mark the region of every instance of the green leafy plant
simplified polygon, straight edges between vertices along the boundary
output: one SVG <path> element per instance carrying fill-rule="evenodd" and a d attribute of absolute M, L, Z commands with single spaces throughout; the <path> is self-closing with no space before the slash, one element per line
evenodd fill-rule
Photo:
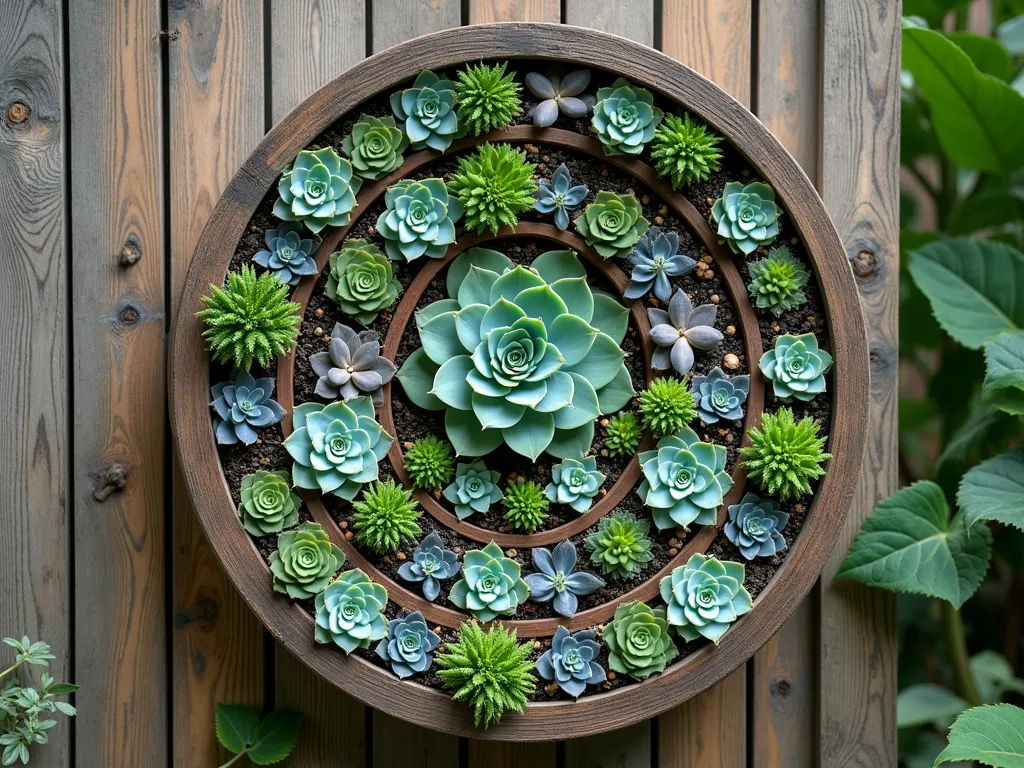
<path fill-rule="evenodd" d="M 305 521 L 298 529 L 279 533 L 277 540 L 277 549 L 270 554 L 269 562 L 274 590 L 297 600 L 310 599 L 324 589 L 345 562 L 347 558 L 340 548 L 332 543 L 329 536 L 319 523 Z"/>
<path fill-rule="evenodd" d="M 456 106 L 459 122 L 472 130 L 473 134 L 478 136 L 493 130 L 504 128 L 521 113 L 520 93 L 521 87 L 516 81 L 513 73 L 506 73 L 507 62 L 491 65 L 482 63 L 469 65 L 457 73 L 456 94 Z"/>
<path fill-rule="evenodd" d="M 810 276 L 808 270 L 794 258 L 787 246 L 778 246 L 770 249 L 766 258 L 752 262 L 747 266 L 751 280 L 747 286 L 757 308 L 768 310 L 777 317 L 789 310 L 801 306 L 808 300 L 802 289 L 806 286 Z"/>
<path fill-rule="evenodd" d="M 601 518 L 595 531 L 585 539 L 585 545 L 591 553 L 591 563 L 601 566 L 604 575 L 621 579 L 631 578 L 653 559 L 652 543 L 648 535 L 650 525 L 630 513 L 622 512 L 614 512 Z"/>
<path fill-rule="evenodd" d="M 362 180 L 354 176 L 352 165 L 348 160 L 341 158 L 333 148 L 327 147 L 314 151 L 301 150 L 294 161 L 285 167 L 278 185 L 279 198 L 273 208 L 274 215 L 281 220 L 301 222 L 313 233 L 319 233 L 327 226 L 338 227 L 347 225 L 351 219 L 351 211 L 357 206 L 356 195 L 361 188 Z"/>
<path fill-rule="evenodd" d="M 826 438 L 818 436 L 818 423 L 806 416 L 797 423 L 791 408 L 783 407 L 775 413 L 763 413 L 761 427 L 750 427 L 748 434 L 752 445 L 739 449 L 743 465 L 747 470 L 749 479 L 759 485 L 766 493 L 784 501 L 811 493 L 810 481 L 825 475 L 825 470 L 821 465 L 832 455 L 823 451 Z"/>
<path fill-rule="evenodd" d="M 464 622 L 461 628 L 458 642 L 446 644 L 443 652 L 437 654 L 436 661 L 444 687 L 452 692 L 454 701 L 464 702 L 474 709 L 474 725 L 487 727 L 498 722 L 506 711 L 523 712 L 527 703 L 527 695 L 533 692 L 536 681 L 533 664 L 528 658 L 532 650 L 532 643 L 518 643 L 515 629 L 510 631 L 500 624 L 492 625 L 485 633 L 476 622 Z"/>
<path fill-rule="evenodd" d="M 272 472 L 262 471 L 243 476 L 240 488 L 241 503 L 237 511 L 244 527 L 252 536 L 266 536 L 294 526 L 298 523 L 298 516 L 301 500 L 291 489 L 291 478 L 286 470 Z"/>
<path fill-rule="evenodd" d="M 500 547 L 493 541 L 481 550 L 470 550 L 465 553 L 464 559 L 463 578 L 453 586 L 448 599 L 458 607 L 468 611 L 481 621 L 489 622 L 501 615 L 513 616 L 516 608 L 526 600 L 530 588 L 520 577 L 521 569 L 517 562 L 507 557 Z"/>
<path fill-rule="evenodd" d="M 377 247 L 362 240 L 354 240 L 343 243 L 341 250 L 330 255 L 328 277 L 324 293 L 335 302 L 344 313 L 363 325 L 370 325 L 381 311 L 390 308 L 394 303 L 402 286 L 394 275 L 392 265 L 384 254 Z"/>
<path fill-rule="evenodd" d="M 288 300 L 288 286 L 269 272 L 257 276 L 254 268 L 243 265 L 239 272 L 228 272 L 226 287 L 210 286 L 211 295 L 201 297 L 206 308 L 195 314 L 206 326 L 203 335 L 214 362 L 229 364 L 242 371 L 248 371 L 255 362 L 266 369 L 274 360 L 292 349 L 298 336 L 299 304 Z"/>
<path fill-rule="evenodd" d="M 404 158 L 402 154 L 409 144 L 409 140 L 397 126 L 394 118 L 389 116 L 379 118 L 362 113 L 354 124 L 351 132 L 343 139 L 342 150 L 351 161 L 356 174 L 365 179 L 376 180 L 391 173 L 401 166 Z"/>
<path fill-rule="evenodd" d="M 711 214 L 717 225 L 717 233 L 729 246 L 733 252 L 748 255 L 759 247 L 771 244 L 779 233 L 778 218 L 784 212 L 775 202 L 775 191 L 765 183 L 755 182 L 745 185 L 738 182 L 731 182 L 726 184 L 721 198 L 715 201 Z"/>
<path fill-rule="evenodd" d="M 432 434 L 414 441 L 404 454 L 405 468 L 414 487 L 426 490 L 434 490 L 439 489 L 451 480 L 454 470 L 454 462 L 451 445 Z"/>
<path fill-rule="evenodd" d="M 518 214 L 531 209 L 535 201 L 534 194 L 538 187 L 533 177 L 535 166 L 526 160 L 526 153 L 507 144 L 484 143 L 473 154 L 460 158 L 458 168 L 448 183 L 448 190 L 458 201 L 465 212 L 465 228 L 479 234 L 488 229 L 494 235 L 504 226 L 514 228 L 518 222 Z"/>
<path fill-rule="evenodd" d="M 591 124 L 607 155 L 639 155 L 651 140 L 663 116 L 662 110 L 654 105 L 653 95 L 647 90 L 631 84 L 625 78 L 618 78 L 612 86 L 598 89 Z"/>
<path fill-rule="evenodd" d="M 621 456 L 634 454 L 643 436 L 643 431 L 635 416 L 630 412 L 623 412 L 610 418 L 606 427 L 605 446 L 610 456 Z"/>
<path fill-rule="evenodd" d="M 613 619 L 604 625 L 602 637 L 609 650 L 608 668 L 619 674 L 626 674 L 637 680 L 643 680 L 664 670 L 668 663 L 679 654 L 670 636 L 665 607 L 652 608 L 641 602 L 624 603 L 616 609 Z"/>
<path fill-rule="evenodd" d="M 514 529 L 532 533 L 547 519 L 550 502 L 539 484 L 532 481 L 518 481 L 507 484 L 502 502 L 505 509 L 504 521 Z"/>
<path fill-rule="evenodd" d="M 653 379 L 649 388 L 640 393 L 639 404 L 644 428 L 649 429 L 658 438 L 677 433 L 697 417 L 697 403 L 683 380 L 670 377 Z"/>
<path fill-rule="evenodd" d="M 670 179 L 674 190 L 698 182 L 707 180 L 712 172 L 720 169 L 723 155 L 718 146 L 722 141 L 721 137 L 709 130 L 705 124 L 694 121 L 689 114 L 685 113 L 682 117 L 675 115 L 667 115 L 654 133 L 651 149 L 651 155 L 659 175 Z"/>
<path fill-rule="evenodd" d="M 422 534 L 418 521 L 422 514 L 418 502 L 412 499 L 412 492 L 396 484 L 393 480 L 389 479 L 383 482 L 376 482 L 364 490 L 362 500 L 353 502 L 354 513 L 352 520 L 356 543 L 378 554 L 389 554 L 397 551 L 402 542 L 418 538 Z"/>
<path fill-rule="evenodd" d="M 649 229 L 649 222 L 642 214 L 641 204 L 632 193 L 621 195 L 608 191 L 599 191 L 593 202 L 587 205 L 582 215 L 574 220 L 575 226 L 589 246 L 590 245 L 605 259 L 613 257 L 626 258 L 631 254 L 639 239 Z"/>
<path fill-rule="evenodd" d="M 226 750 L 235 755 L 219 768 L 227 768 L 247 756 L 253 765 L 272 765 L 285 760 L 294 749 L 298 741 L 302 716 L 296 712 L 284 711 L 270 712 L 261 719 L 258 712 L 250 706 L 217 702 L 215 713 L 215 728 L 218 741 Z"/>

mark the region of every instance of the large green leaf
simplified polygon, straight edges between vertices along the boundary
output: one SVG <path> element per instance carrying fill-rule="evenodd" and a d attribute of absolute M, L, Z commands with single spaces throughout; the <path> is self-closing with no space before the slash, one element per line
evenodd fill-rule
<path fill-rule="evenodd" d="M 909 71 L 931 107 L 933 125 L 944 150 L 953 162 L 973 169 L 1005 173 L 1024 165 L 1024 133 L 1019 129 L 1024 120 L 1024 98 L 1006 83 L 981 73 L 968 55 L 940 33 L 926 29 L 904 27 L 902 67 Z"/>
<path fill-rule="evenodd" d="M 934 483 L 926 481 L 916 483 L 899 491 L 881 502 L 868 517 L 854 540 L 837 576 L 892 591 L 929 595 L 946 600 L 958 608 L 972 595 L 982 581 L 989 564 L 991 536 L 984 526 L 979 526 L 969 538 L 960 515 L 950 520 L 950 511 L 941 488 Z"/>
<path fill-rule="evenodd" d="M 929 299 L 936 319 L 946 332 L 964 346 L 976 349 L 1000 333 L 1024 328 L 1024 254 L 1005 244 L 967 238 L 956 238 L 927 244 L 911 253 L 909 269 L 916 284 Z"/>
<path fill-rule="evenodd" d="M 243 752 L 256 738 L 259 725 L 259 715 L 255 709 L 245 705 L 217 703 L 215 709 L 215 729 L 218 740 L 229 751 L 236 754 Z"/>
<path fill-rule="evenodd" d="M 900 691 L 897 698 L 897 726 L 900 728 L 911 727 L 931 723 L 935 723 L 947 728 L 959 713 L 969 706 L 967 702 L 945 687 L 928 683 L 923 683 L 910 686 Z"/>
<path fill-rule="evenodd" d="M 936 478 L 947 493 L 952 494 L 955 490 L 963 475 L 971 465 L 999 450 L 1006 440 L 1018 433 L 1017 420 L 988 404 L 984 403 L 973 412 L 947 443 L 936 464 Z"/>
<path fill-rule="evenodd" d="M 1024 710 L 1008 704 L 976 706 L 963 712 L 954 723 L 949 732 L 949 744 L 936 759 L 935 765 L 960 760 L 972 760 L 997 768 L 1024 768 Z"/>
<path fill-rule="evenodd" d="M 301 718 L 298 713 L 285 711 L 269 713 L 260 724 L 258 737 L 247 755 L 255 766 L 269 765 L 277 763 L 287 758 L 294 748 L 298 740 Z"/>
<path fill-rule="evenodd" d="M 918 16 L 924 19 L 932 27 L 938 27 L 946 15 L 951 11 L 966 7 L 971 0 L 904 0 L 902 13 L 906 16 Z"/>
<path fill-rule="evenodd" d="M 1013 526 L 1024 531 L 1024 448 L 1016 448 L 983 462 L 966 473 L 958 491 L 957 498 L 968 532 L 973 533 L 973 526 L 980 521 L 994 521 Z"/>
<path fill-rule="evenodd" d="M 1024 693 L 1024 681 L 1016 677 L 1012 664 L 1000 654 L 992 650 L 984 650 L 971 657 L 969 663 L 970 669 L 982 703 L 990 704 L 999 702 L 1005 692 Z"/>
<path fill-rule="evenodd" d="M 946 34 L 948 38 L 963 50 L 971 59 L 980 72 L 1003 81 L 1009 81 L 1013 74 L 1013 64 L 1009 53 L 998 41 L 988 37 L 968 32 L 953 32 Z"/>
<path fill-rule="evenodd" d="M 396 375 L 403 388 L 407 397 L 416 405 L 427 410 L 442 410 L 446 407 L 443 402 L 430 392 L 434 386 L 434 378 L 440 366 L 429 359 L 422 348 L 416 348 L 403 364 Z"/>
<path fill-rule="evenodd" d="M 986 373 L 982 391 L 984 398 L 1005 412 L 1016 415 L 1024 415 L 1024 330 L 1013 333 L 1004 333 L 985 344 Z"/>
<path fill-rule="evenodd" d="M 980 230 L 993 228 L 1024 219 L 1024 194 L 995 189 L 967 198 L 951 213 L 948 227 L 952 235 L 967 235 Z"/>

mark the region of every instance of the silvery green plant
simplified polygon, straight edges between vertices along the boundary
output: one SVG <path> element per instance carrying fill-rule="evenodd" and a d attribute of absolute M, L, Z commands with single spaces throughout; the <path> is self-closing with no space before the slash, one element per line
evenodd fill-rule
<path fill-rule="evenodd" d="M 725 533 L 730 542 L 736 545 L 745 559 L 752 560 L 757 557 L 770 557 L 787 549 L 787 544 L 782 532 L 786 527 L 789 516 L 775 501 L 761 498 L 755 494 L 747 492 L 739 503 L 728 507 L 728 520 L 725 526 Z"/>
<path fill-rule="evenodd" d="M 596 685 L 606 681 L 606 672 L 597 661 L 600 651 L 596 630 L 583 630 L 572 634 L 563 626 L 559 626 L 552 639 L 550 648 L 536 661 L 536 669 L 542 679 L 553 681 L 566 693 L 574 698 L 579 697 L 585 690 L 587 685 Z"/>
<path fill-rule="evenodd" d="M 347 559 L 341 549 L 332 543 L 328 534 L 319 523 L 307 521 L 296 529 L 280 533 L 277 538 L 277 549 L 271 553 L 269 562 L 274 590 L 297 600 L 311 599 L 327 586 Z"/>
<path fill-rule="evenodd" d="M 559 69 L 552 68 L 545 73 L 531 72 L 526 74 L 525 81 L 528 90 L 541 101 L 529 111 L 527 115 L 537 127 L 547 127 L 555 123 L 560 113 L 571 118 L 584 118 L 595 103 L 595 96 L 583 94 L 590 81 L 590 70 L 586 69 L 576 70 L 563 75 Z"/>
<path fill-rule="evenodd" d="M 586 457 L 581 460 L 565 459 L 552 467 L 552 481 L 545 487 L 545 495 L 552 502 L 567 505 L 580 514 L 588 511 L 606 478 L 604 474 L 597 470 L 596 457 Z"/>
<path fill-rule="evenodd" d="M 691 386 L 697 406 L 697 414 L 704 423 L 713 424 L 722 419 L 735 421 L 743 418 L 743 405 L 746 401 L 749 391 L 749 375 L 728 376 L 720 367 L 715 367 L 705 376 L 694 376 L 691 382 Z"/>
<path fill-rule="evenodd" d="M 694 308 L 689 298 L 681 289 L 677 289 L 669 302 L 668 311 L 650 306 L 647 311 L 651 326 L 650 337 L 656 347 L 652 355 L 652 368 L 659 370 L 673 369 L 681 375 L 688 373 L 694 365 L 694 349 L 705 351 L 711 349 L 723 340 L 723 334 L 713 327 L 717 312 L 717 305 L 709 304 Z"/>
<path fill-rule="evenodd" d="M 592 126 L 602 144 L 606 155 L 639 155 L 651 140 L 663 117 L 662 109 L 654 106 L 653 96 L 650 91 L 631 84 L 624 78 L 619 77 L 611 87 L 599 88 L 593 109 Z"/>
<path fill-rule="evenodd" d="M 211 406 L 216 413 L 213 424 L 217 442 L 224 445 L 233 445 L 239 442 L 249 445 L 254 444 L 258 437 L 256 429 L 278 423 L 285 417 L 285 409 L 271 398 L 274 388 L 274 381 L 270 377 L 257 379 L 245 372 L 236 372 L 231 380 L 216 384 L 211 388 L 213 399 Z"/>
<path fill-rule="evenodd" d="M 559 543 L 553 550 L 538 547 L 532 550 L 532 563 L 536 572 L 527 575 L 524 579 L 530 590 L 530 600 L 539 603 L 552 602 L 553 610 L 560 615 L 571 618 L 575 615 L 578 605 L 578 597 L 588 595 L 605 586 L 605 581 L 599 577 L 584 571 L 575 571 L 577 556 L 576 548 L 571 541 L 566 540 Z"/>
<path fill-rule="evenodd" d="M 775 194 L 771 187 L 761 182 L 755 182 L 745 185 L 739 182 L 726 183 L 722 196 L 713 204 L 711 215 L 718 226 L 717 235 L 723 238 L 733 252 L 748 255 L 759 247 L 771 244 L 779 233 L 778 217 L 784 212 L 775 202 Z"/>
<path fill-rule="evenodd" d="M 628 260 L 634 265 L 629 282 L 623 295 L 628 299 L 638 299 L 650 292 L 661 301 L 669 301 L 671 294 L 671 286 L 669 278 L 683 276 L 693 270 L 698 262 L 690 257 L 678 252 L 678 234 L 661 231 L 659 227 L 652 227 L 637 242 Z"/>
<path fill-rule="evenodd" d="M 832 355 L 820 348 L 813 332 L 796 336 L 788 334 L 777 336 L 773 348 L 763 353 L 758 365 L 765 377 L 772 382 L 774 394 L 782 401 L 787 402 L 794 398 L 801 401 L 811 401 L 816 395 L 825 391 L 826 385 L 824 374 L 829 371 L 833 363 Z"/>
<path fill-rule="evenodd" d="M 422 613 L 416 611 L 390 621 L 387 628 L 387 635 L 376 647 L 375 651 L 380 658 L 391 666 L 392 671 L 401 679 L 407 678 L 418 672 L 423 672 L 430 668 L 433 660 L 432 654 L 439 644 L 440 640 L 439 636 L 428 628 Z"/>
<path fill-rule="evenodd" d="M 583 214 L 574 220 L 575 226 L 589 246 L 590 245 L 605 259 L 613 257 L 624 258 L 629 256 L 638 240 L 649 228 L 649 222 L 643 215 L 641 203 L 632 193 L 620 195 L 609 191 L 599 191 L 593 201 L 585 207 Z"/>
<path fill-rule="evenodd" d="M 241 504 L 238 509 L 238 514 L 246 531 L 257 537 L 278 533 L 297 524 L 301 499 L 291 489 L 291 479 L 287 471 L 268 472 L 263 470 L 243 476 L 240 487 Z"/>
<path fill-rule="evenodd" d="M 274 215 L 281 220 L 302 222 L 311 232 L 318 233 L 328 226 L 336 227 L 348 225 L 351 218 L 351 211 L 357 206 L 356 197 L 363 180 L 353 175 L 353 168 L 349 161 L 340 157 L 332 147 L 326 147 L 315 151 L 300 151 L 296 159 L 285 168 L 278 185 L 279 198 L 273 208 Z"/>
<path fill-rule="evenodd" d="M 371 643 L 386 637 L 388 621 L 382 613 L 388 599 L 386 588 L 373 582 L 360 568 L 342 572 L 337 579 L 329 584 L 315 597 L 315 641 L 321 643 L 334 643 L 348 655 L 358 648 L 368 649 Z"/>
<path fill-rule="evenodd" d="M 463 215 L 462 205 L 455 197 L 450 195 L 443 180 L 438 177 L 420 180 L 404 179 L 389 187 L 385 194 L 385 210 L 376 221 L 377 232 L 385 239 L 385 250 L 392 261 L 412 261 L 425 255 L 429 258 L 443 258 L 449 245 L 455 242 L 455 224 Z"/>
<path fill-rule="evenodd" d="M 677 527 L 688 527 L 692 524 L 716 525 L 717 509 L 723 502 L 724 495 L 732 488 L 733 480 L 725 471 L 727 452 L 723 446 L 702 442 L 692 429 L 684 427 L 677 434 L 662 438 L 654 450 L 642 452 L 639 457 L 643 481 L 637 491 L 640 498 L 651 510 L 655 525 L 661 530 Z"/>
<path fill-rule="evenodd" d="M 458 456 L 483 456 L 503 444 L 534 461 L 544 450 L 558 458 L 581 458 L 591 446 L 597 415 L 620 410 L 634 394 L 620 345 L 626 331 L 627 309 L 609 295 L 591 292 L 585 268 L 571 251 L 549 251 L 537 257 L 529 268 L 515 264 L 497 251 L 473 249 L 454 259 L 446 275 L 449 299 L 438 301 L 422 310 L 417 318 L 422 347 L 409 356 L 397 375 L 408 397 L 418 406 L 432 410 L 445 410 L 445 428 Z"/>
<path fill-rule="evenodd" d="M 380 356 L 380 344 L 377 332 L 366 330 L 356 333 L 352 328 L 337 322 L 332 331 L 328 350 L 315 353 L 309 357 L 312 370 L 319 376 L 315 389 L 315 394 L 329 400 L 341 399 L 347 401 L 362 395 L 369 396 L 375 405 L 383 403 L 383 385 L 391 380 L 398 368 L 392 361 Z"/>
<path fill-rule="evenodd" d="M 377 423 L 372 402 L 368 397 L 360 396 L 346 402 L 337 402 L 324 406 L 314 403 L 305 403 L 295 407 L 293 414 L 293 431 L 284 442 L 284 446 L 295 461 L 291 472 L 296 487 L 330 493 L 350 501 L 355 497 L 363 485 L 378 478 L 378 464 L 388 452 L 393 440 Z"/>
<path fill-rule="evenodd" d="M 529 586 L 520 576 L 521 570 L 517 561 L 507 557 L 500 547 L 493 541 L 481 550 L 470 550 L 465 553 L 464 560 L 463 578 L 454 584 L 448 599 L 459 608 L 467 610 L 482 622 L 489 622 L 501 615 L 513 616 L 516 608 L 526 600 L 529 593 Z"/>
<path fill-rule="evenodd" d="M 409 144 L 409 140 L 397 126 L 394 118 L 389 116 L 379 117 L 362 114 L 354 124 L 351 133 L 343 138 L 342 149 L 346 156 L 350 158 L 356 174 L 365 179 L 376 180 L 391 173 L 401 166 L 404 160 L 402 154 Z"/>
<path fill-rule="evenodd" d="M 668 663 L 678 655 L 678 650 L 670 636 L 665 607 L 652 608 L 640 601 L 621 604 L 616 610 L 613 619 L 605 623 L 602 633 L 602 637 L 609 650 L 609 668 L 619 674 L 627 674 L 637 680 L 643 680 L 664 670 Z"/>
<path fill-rule="evenodd" d="M 313 255 L 320 242 L 318 237 L 307 238 L 302 236 L 303 230 L 299 226 L 292 224 L 285 224 L 265 232 L 266 249 L 257 252 L 252 258 L 255 263 L 267 269 L 282 282 L 292 286 L 297 285 L 301 277 L 317 273 L 316 263 Z"/>
<path fill-rule="evenodd" d="M 353 240 L 343 243 L 340 250 L 330 255 L 328 263 L 328 277 L 324 292 L 344 313 L 363 325 L 368 325 L 373 322 L 381 311 L 388 309 L 394 304 L 402 285 L 395 276 L 391 262 L 377 247 L 362 240 Z"/>
<path fill-rule="evenodd" d="M 455 480 L 443 490 L 444 498 L 454 505 L 455 513 L 461 521 L 476 513 L 485 513 L 494 504 L 504 497 L 497 484 L 501 473 L 495 470 L 488 470 L 482 460 L 477 460 L 471 463 L 457 463 Z"/>
<path fill-rule="evenodd" d="M 554 223 L 561 230 L 566 230 L 570 222 L 569 213 L 582 204 L 589 191 L 585 185 L 573 185 L 568 167 L 563 162 L 555 171 L 551 180 L 543 179 L 538 179 L 538 188 L 535 194 L 537 200 L 534 206 L 535 210 L 543 214 L 549 214 L 554 213 Z"/>
<path fill-rule="evenodd" d="M 460 133 L 455 107 L 455 83 L 425 69 L 417 77 L 411 87 L 391 95 L 390 102 L 393 113 L 402 122 L 402 128 L 414 149 L 428 148 L 444 152 Z"/>
<path fill-rule="evenodd" d="M 688 642 L 703 636 L 717 645 L 731 623 L 752 609 L 751 594 L 743 587 L 744 566 L 738 563 L 718 560 L 695 552 L 684 566 L 677 567 L 660 582 L 660 595 L 667 605 L 667 621 Z"/>
<path fill-rule="evenodd" d="M 422 582 L 422 591 L 425 598 L 432 603 L 440 595 L 440 582 L 454 576 L 460 571 L 461 566 L 455 553 L 445 548 L 444 543 L 435 531 L 424 538 L 418 547 L 414 550 L 411 561 L 403 562 L 398 571 L 400 577 L 409 582 Z"/>

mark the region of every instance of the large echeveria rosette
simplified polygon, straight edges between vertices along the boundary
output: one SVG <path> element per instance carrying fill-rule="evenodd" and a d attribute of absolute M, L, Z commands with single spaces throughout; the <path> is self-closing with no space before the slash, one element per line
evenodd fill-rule
<path fill-rule="evenodd" d="M 385 240 L 385 250 L 392 261 L 412 261 L 424 255 L 430 258 L 443 258 L 449 245 L 455 242 L 455 224 L 463 215 L 462 205 L 454 196 L 450 196 L 443 179 L 431 178 L 419 181 L 406 179 L 398 182 L 387 189 L 385 196 L 386 209 L 376 220 L 376 230 Z"/>
<path fill-rule="evenodd" d="M 279 198 L 274 205 L 273 214 L 283 221 L 302 221 L 312 233 L 318 233 L 327 226 L 344 226 L 349 223 L 352 209 L 357 205 L 355 196 L 361 188 L 362 180 L 354 176 L 351 162 L 340 157 L 330 146 L 316 151 L 302 150 L 293 162 L 284 169 L 278 185 Z"/>
<path fill-rule="evenodd" d="M 717 644 L 731 623 L 752 608 L 751 594 L 743 587 L 744 565 L 694 553 L 684 566 L 675 569 L 660 582 L 660 593 L 667 606 L 667 620 L 685 640 L 692 641 L 704 637 Z"/>
<path fill-rule="evenodd" d="M 444 152 L 461 133 L 455 109 L 455 83 L 428 70 L 423 70 L 417 77 L 411 87 L 391 95 L 390 103 L 395 116 L 403 122 L 402 127 L 413 149 L 429 148 Z"/>
<path fill-rule="evenodd" d="M 348 655 L 358 648 L 367 649 L 372 642 L 383 638 L 387 635 L 388 621 L 383 614 L 388 598 L 384 587 L 375 583 L 359 568 L 344 572 L 315 597 L 315 640 L 320 643 L 334 643 Z"/>
<path fill-rule="evenodd" d="M 408 397 L 421 408 L 444 411 L 447 434 L 459 455 L 482 456 L 504 443 L 516 452 L 535 460 L 544 450 L 558 458 L 582 458 L 591 445 L 596 417 L 621 409 L 635 395 L 620 345 L 627 329 L 628 311 L 610 295 L 591 291 L 585 268 L 571 251 L 552 251 L 539 255 L 529 268 L 513 264 L 507 257 L 494 251 L 474 248 L 453 261 L 447 276 L 448 298 L 427 306 L 417 317 L 422 347 L 409 356 L 397 375 Z"/>
<path fill-rule="evenodd" d="M 526 600 L 529 594 L 529 586 L 520 576 L 522 570 L 517 562 L 507 557 L 499 546 L 493 541 L 481 550 L 467 550 L 464 560 L 463 578 L 454 585 L 449 595 L 451 602 L 460 608 L 469 611 L 482 622 L 491 621 L 501 615 L 511 616 L 515 614 L 516 608 Z"/>

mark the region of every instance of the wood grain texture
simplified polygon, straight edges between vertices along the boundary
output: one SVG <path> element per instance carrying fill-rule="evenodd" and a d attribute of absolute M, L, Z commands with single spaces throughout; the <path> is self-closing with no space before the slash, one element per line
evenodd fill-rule
<path fill-rule="evenodd" d="M 230 0 L 221 4 L 172 3 L 167 23 L 179 36 L 169 42 L 170 174 L 170 273 L 173 302 L 177 301 L 195 246 L 216 202 L 240 162 L 258 144 L 263 132 L 263 6 L 258 0 Z M 228 758 L 214 735 L 214 706 L 219 701 L 263 706 L 263 631 L 223 571 L 203 533 L 186 494 L 181 470 L 176 461 L 173 476 L 173 709 L 174 735 L 173 764 L 182 768 L 215 767 Z M 204 375 L 203 388 L 210 386 Z"/>
<path fill-rule="evenodd" d="M 564 741 L 564 768 L 650 768 L 652 754 L 651 721 L 645 720 L 628 727 L 589 737 Z"/>
<path fill-rule="evenodd" d="M 168 711 L 166 632 L 166 576 L 165 570 L 166 502 L 165 378 L 161 60 L 159 38 L 160 2 L 152 1 L 126 4 L 69 5 L 73 261 L 72 276 L 75 383 L 74 477 L 76 682 L 81 686 L 76 723 L 76 762 L 83 766 L 167 765 Z"/>
<path fill-rule="evenodd" d="M 467 768 L 556 768 L 556 752 L 554 743 L 503 742 L 469 739 Z"/>
<path fill-rule="evenodd" d="M 654 46 L 654 0 L 565 0 L 565 23 L 593 29 L 620 36 L 648 46 Z"/>
<path fill-rule="evenodd" d="M 469 0 L 469 24 L 500 22 L 528 21 L 558 23 L 561 19 L 561 0 Z"/>
<path fill-rule="evenodd" d="M 660 764 L 677 768 L 712 766 L 716 768 L 743 768 L 746 764 L 746 730 L 745 725 L 746 667 L 742 666 L 729 676 L 702 693 L 658 718 L 658 752 Z"/>
<path fill-rule="evenodd" d="M 375 53 L 421 35 L 459 26 L 461 22 L 461 0 L 373 0 L 372 5 L 372 48 Z"/>
<path fill-rule="evenodd" d="M 8 404 L 4 448 L 0 455 L 0 470 L 6 479 L 0 492 L 0 634 L 49 642 L 56 657 L 48 671 L 59 680 L 68 679 L 70 654 L 68 544 L 68 411 L 69 405 L 67 287 L 68 248 L 66 226 L 65 132 L 61 2 L 49 0 L 28 4 L 19 0 L 0 1 L 0 189 L 0 237 L 4 243 L 0 260 L 0 301 L 4 314 L 0 348 L 4 363 L 0 372 L 0 398 Z M 50 734 L 50 745 L 33 751 L 32 764 L 50 768 L 70 765 L 70 726 L 63 719 Z M 19 103 L 28 109 L 27 118 L 18 123 L 9 119 L 10 106 Z M 11 661 L 11 650 L 4 645 L 3 662 Z"/>
<path fill-rule="evenodd" d="M 870 428 L 866 458 L 851 511 L 821 578 L 821 644 L 820 764 L 830 766 L 896 766 L 895 702 L 897 677 L 895 596 L 851 583 L 833 584 L 833 578 L 857 530 L 878 501 L 897 489 L 897 466 L 898 222 L 900 6 L 887 0 L 825 0 L 823 7 L 824 40 L 828 41 L 823 54 L 823 127 L 822 196 L 830 210 L 854 270 L 868 324 L 871 381 Z"/>
<path fill-rule="evenodd" d="M 751 14 L 752 0 L 663 0 L 662 33 L 662 51 L 713 81 L 740 102 L 749 107 L 751 102 Z"/>
<path fill-rule="evenodd" d="M 459 765 L 459 739 L 450 735 L 421 727 L 378 711 L 373 711 L 373 763 L 366 768 L 454 768 Z"/>

